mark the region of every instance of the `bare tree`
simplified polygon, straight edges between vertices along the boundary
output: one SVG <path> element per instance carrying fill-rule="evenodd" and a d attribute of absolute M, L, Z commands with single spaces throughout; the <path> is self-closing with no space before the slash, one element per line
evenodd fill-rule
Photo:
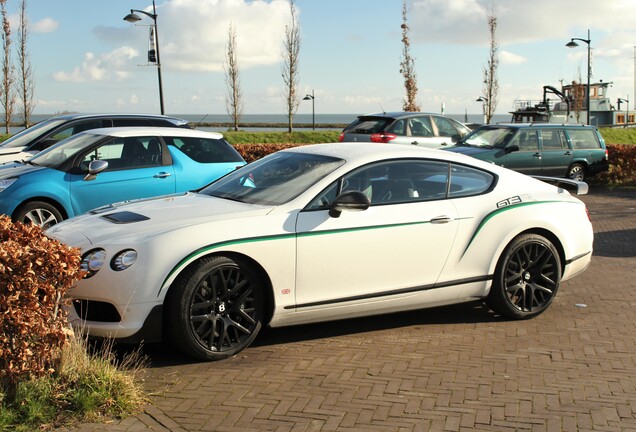
<path fill-rule="evenodd" d="M 403 21 L 401 25 L 402 31 L 402 42 L 403 46 L 402 51 L 402 59 L 400 63 L 400 72 L 404 78 L 405 93 L 405 98 L 403 101 L 403 110 L 406 111 L 413 112 L 420 111 L 420 106 L 416 102 L 418 87 L 417 89 L 416 75 L 414 71 L 414 59 L 410 54 L 410 44 L 408 34 L 409 28 L 407 24 L 407 15 L 406 0 L 403 0 L 402 15 Z"/>
<path fill-rule="evenodd" d="M 489 124 L 497 106 L 499 90 L 499 85 L 497 75 L 499 62 L 498 53 L 499 48 L 496 39 L 497 18 L 495 15 L 493 5 L 490 14 L 486 15 L 490 34 L 490 47 L 487 65 L 483 71 L 483 98 L 485 98 L 485 122 Z"/>
<path fill-rule="evenodd" d="M 293 132 L 293 117 L 299 107 L 298 84 L 299 80 L 298 73 L 298 69 L 300 46 L 300 28 L 297 18 L 294 0 L 289 0 L 291 15 L 291 19 L 290 24 L 285 26 L 284 51 L 283 53 L 284 61 L 282 69 L 282 75 L 285 86 L 285 101 L 288 119 L 288 132 Z"/>
<path fill-rule="evenodd" d="M 30 126 L 30 119 L 35 107 L 34 99 L 35 85 L 34 73 L 31 64 L 28 49 L 28 19 L 26 11 L 27 9 L 27 0 L 21 0 L 19 7 L 19 25 L 17 38 L 18 42 L 17 52 L 19 61 L 18 70 L 19 68 L 19 80 L 17 84 L 18 97 L 20 106 L 19 109 L 25 129 Z"/>
<path fill-rule="evenodd" d="M 226 62 L 224 66 L 227 90 L 226 103 L 226 108 L 227 112 L 232 119 L 234 130 L 238 132 L 238 127 L 242 113 L 243 106 L 238 64 L 236 46 L 236 32 L 231 22 L 228 31 L 228 39 L 226 55 Z"/>
<path fill-rule="evenodd" d="M 4 119 L 5 123 L 5 133 L 9 135 L 14 105 L 13 91 L 14 73 L 14 69 L 11 60 L 11 39 L 10 37 L 11 31 L 6 9 L 6 0 L 0 0 L 0 12 L 2 16 L 2 38 L 3 42 L 2 47 L 3 51 L 2 62 L 2 88 L 1 101 L 5 111 Z"/>

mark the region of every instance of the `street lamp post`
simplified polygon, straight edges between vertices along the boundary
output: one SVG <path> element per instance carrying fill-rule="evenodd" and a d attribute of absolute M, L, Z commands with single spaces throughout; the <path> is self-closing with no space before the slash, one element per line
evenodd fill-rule
<path fill-rule="evenodd" d="M 131 9 L 130 14 L 126 15 L 123 19 L 128 22 L 135 23 L 143 19 L 138 15 L 134 13 L 137 12 L 145 15 L 149 17 L 153 20 L 154 33 L 156 52 L 156 63 L 158 75 L 158 81 L 160 105 L 160 111 L 162 115 L 165 114 L 163 96 L 162 80 L 160 55 L 159 44 L 156 9 L 155 4 L 155 0 L 152 1 L 153 8 L 153 14 L 142 10 Z"/>
<path fill-rule="evenodd" d="M 488 98 L 484 97 L 485 96 L 481 96 L 477 99 L 475 100 L 478 102 L 482 102 L 482 108 L 484 119 L 484 124 L 488 123 L 487 122 L 486 104 L 488 103 Z"/>
<path fill-rule="evenodd" d="M 573 48 L 577 47 L 579 45 L 574 41 L 578 40 L 587 44 L 587 79 L 586 100 L 587 122 L 588 126 L 590 123 L 590 89 L 591 67 L 590 61 L 591 57 L 591 46 L 590 31 L 588 28 L 588 35 L 587 39 L 577 38 L 571 38 L 571 41 L 566 44 L 566 47 Z"/>
<path fill-rule="evenodd" d="M 311 100 L 312 102 L 312 129 L 315 130 L 315 98 L 314 91 L 312 88 L 312 92 L 311 94 L 307 94 L 303 99 L 304 100 Z"/>
<path fill-rule="evenodd" d="M 626 111 L 624 123 L 624 127 L 627 127 L 627 125 L 629 121 L 629 100 L 627 99 L 618 98 L 617 101 L 618 108 L 620 111 L 620 106 L 621 102 L 625 102 L 626 104 Z"/>

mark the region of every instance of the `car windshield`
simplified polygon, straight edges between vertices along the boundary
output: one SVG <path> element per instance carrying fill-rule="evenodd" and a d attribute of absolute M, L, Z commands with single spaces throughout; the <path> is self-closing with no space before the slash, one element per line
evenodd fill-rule
<path fill-rule="evenodd" d="M 0 147 L 5 148 L 9 148 L 24 147 L 30 144 L 36 138 L 47 133 L 61 124 L 65 123 L 68 120 L 60 119 L 52 119 L 43 121 L 23 130 L 0 144 Z"/>
<path fill-rule="evenodd" d="M 72 136 L 49 148 L 40 152 L 27 161 L 31 164 L 55 168 L 67 160 L 94 143 L 104 139 L 104 135 L 98 135 L 85 132 Z"/>
<path fill-rule="evenodd" d="M 311 154 L 288 152 L 279 152 L 263 158 L 231 173 L 201 190 L 200 193 L 246 203 L 268 205 L 281 205 L 295 198 L 325 176 L 344 164 L 344 160 L 336 158 Z"/>
<path fill-rule="evenodd" d="M 510 128 L 495 127 L 497 128 L 478 128 L 464 138 L 461 142 L 462 144 L 479 147 L 496 148 L 504 148 L 509 140 L 514 134 L 516 130 Z"/>

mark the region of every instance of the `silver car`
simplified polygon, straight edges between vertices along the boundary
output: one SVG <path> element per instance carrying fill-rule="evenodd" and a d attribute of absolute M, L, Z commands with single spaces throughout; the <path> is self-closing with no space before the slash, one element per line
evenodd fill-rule
<path fill-rule="evenodd" d="M 363 115 L 346 127 L 340 135 L 340 142 L 367 142 L 401 144 L 408 144 L 434 148 L 452 145 L 472 131 L 468 127 L 457 121 L 443 115 L 419 112 L 389 112 Z"/>

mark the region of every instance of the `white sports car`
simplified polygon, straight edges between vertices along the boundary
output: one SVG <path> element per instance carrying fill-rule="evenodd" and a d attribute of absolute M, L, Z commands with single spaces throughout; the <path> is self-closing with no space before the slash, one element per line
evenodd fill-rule
<path fill-rule="evenodd" d="M 167 339 L 186 354 L 209 361 L 232 356 L 250 345 L 264 324 L 274 327 L 371 315 L 471 301 L 485 300 L 494 311 L 509 318 L 527 319 L 548 309 L 561 283 L 586 270 L 592 257 L 593 231 L 585 205 L 563 188 L 469 157 L 432 149 L 359 143 L 304 146 L 278 152 L 241 168 L 198 191 L 106 206 L 53 226 L 47 234 L 81 250 L 87 275 L 69 293 L 72 301 L 71 320 L 91 335 L 131 341 Z M 574 184 L 585 194 L 586 184 L 560 179 L 562 183 Z"/>

